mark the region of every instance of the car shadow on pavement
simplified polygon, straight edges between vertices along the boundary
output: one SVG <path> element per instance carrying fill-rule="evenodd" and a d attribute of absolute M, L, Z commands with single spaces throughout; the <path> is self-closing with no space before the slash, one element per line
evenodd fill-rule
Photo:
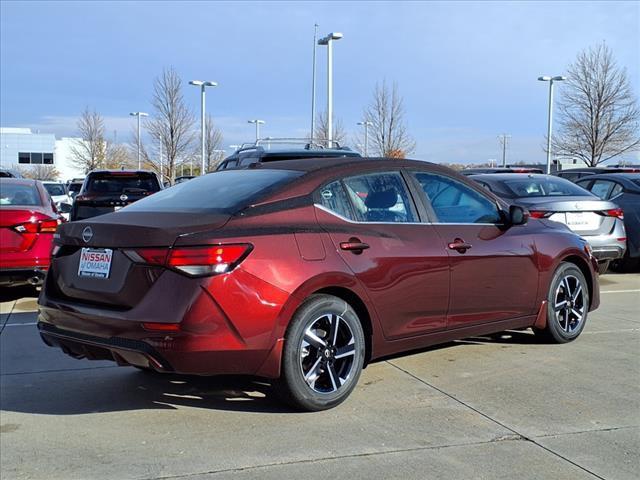
<path fill-rule="evenodd" d="M 81 414 L 154 409 L 175 409 L 186 407 L 256 413 L 286 413 L 295 411 L 279 400 L 269 383 L 250 377 L 229 376 L 205 377 L 146 372 L 124 367 L 106 367 L 54 372 L 49 372 L 24 375 L 3 375 L 2 380 L 1 399 L 0 404 L 3 411 L 53 415 L 77 415 Z"/>
<path fill-rule="evenodd" d="M 19 300 L 25 298 L 37 298 L 39 295 L 39 291 L 35 287 L 29 286 L 21 286 L 17 287 L 0 287 L 0 303 L 14 301 Z"/>

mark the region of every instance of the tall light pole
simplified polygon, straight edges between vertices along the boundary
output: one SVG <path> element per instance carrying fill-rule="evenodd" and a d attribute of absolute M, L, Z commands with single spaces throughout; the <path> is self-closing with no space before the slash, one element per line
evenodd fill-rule
<path fill-rule="evenodd" d="M 343 34 L 338 32 L 333 32 L 318 40 L 318 45 L 327 46 L 327 119 L 326 123 L 327 127 L 327 145 L 330 149 L 332 146 L 332 138 L 333 134 L 332 129 L 333 101 L 333 63 L 332 44 L 334 40 L 338 40 L 343 38 Z"/>
<path fill-rule="evenodd" d="M 551 173 L 551 148 L 552 126 L 553 100 L 553 85 L 555 81 L 563 81 L 567 78 L 563 76 L 540 76 L 537 80 L 542 81 L 549 82 L 549 91 L 548 114 L 547 144 L 547 164 L 546 173 L 549 174 Z"/>
<path fill-rule="evenodd" d="M 364 154 L 366 158 L 368 155 L 368 127 L 373 125 L 374 124 L 370 121 L 366 121 L 366 120 L 361 122 L 357 122 L 357 125 L 364 126 L 365 133 Z"/>
<path fill-rule="evenodd" d="M 137 116 L 137 150 L 138 170 L 142 169 L 141 168 L 141 122 L 140 118 L 149 116 L 144 112 L 131 112 L 130 116 Z"/>
<path fill-rule="evenodd" d="M 259 132 L 259 125 L 267 123 L 263 120 L 259 119 L 251 119 L 253 120 L 248 120 L 248 123 L 253 124 L 255 124 L 256 138 L 256 142 L 258 141 L 260 137 Z"/>
<path fill-rule="evenodd" d="M 315 111 L 316 89 L 316 56 L 317 36 L 318 26 L 317 22 L 314 26 L 313 51 L 313 57 L 312 80 L 312 89 L 311 112 L 311 124 L 310 143 L 313 143 L 315 132 Z"/>
<path fill-rule="evenodd" d="M 206 87 L 216 87 L 218 84 L 212 81 L 207 81 L 193 80 L 189 82 L 190 85 L 199 86 L 201 89 L 201 169 L 200 176 L 205 174 L 205 107 L 205 91 Z M 191 170 L 190 175 L 194 174 Z"/>

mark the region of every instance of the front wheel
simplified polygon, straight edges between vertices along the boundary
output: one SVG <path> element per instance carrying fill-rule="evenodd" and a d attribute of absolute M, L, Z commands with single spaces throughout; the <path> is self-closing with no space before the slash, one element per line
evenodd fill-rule
<path fill-rule="evenodd" d="M 333 295 L 313 295 L 298 309 L 291 322 L 285 340 L 281 377 L 276 384 L 277 389 L 283 399 L 295 407 L 306 411 L 318 411 L 334 407 L 344 401 L 355 388 L 363 367 L 365 352 L 365 339 L 361 323 L 356 313 L 348 303 Z"/>
<path fill-rule="evenodd" d="M 550 284 L 547 300 L 547 323 L 545 328 L 535 332 L 546 339 L 555 343 L 567 343 L 577 338 L 584 328 L 587 318 L 589 307 L 589 296 L 588 285 L 582 271 L 572 263 L 562 262 L 556 271 Z"/>

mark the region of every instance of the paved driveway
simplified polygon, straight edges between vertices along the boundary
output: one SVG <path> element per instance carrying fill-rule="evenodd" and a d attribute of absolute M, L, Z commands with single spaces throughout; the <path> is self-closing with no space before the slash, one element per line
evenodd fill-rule
<path fill-rule="evenodd" d="M 569 345 L 539 345 L 530 332 L 515 332 L 492 338 L 475 338 L 369 365 L 351 399 L 334 410 L 312 414 L 291 412 L 271 398 L 267 385 L 250 379 L 229 377 L 213 379 L 149 374 L 103 362 L 76 361 L 42 344 L 35 328 L 35 298 L 3 298 L 0 338 L 0 470 L 1 479 L 99 479 L 338 478 L 555 479 L 636 479 L 640 466 L 640 274 L 612 275 L 602 276 L 602 307 L 591 316 L 581 339 Z"/>

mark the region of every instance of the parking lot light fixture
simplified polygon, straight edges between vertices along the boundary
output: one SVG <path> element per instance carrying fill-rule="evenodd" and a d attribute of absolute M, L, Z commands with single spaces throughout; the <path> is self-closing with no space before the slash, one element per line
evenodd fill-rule
<path fill-rule="evenodd" d="M 327 46 L 327 119 L 326 123 L 327 129 L 326 135 L 327 145 L 330 149 L 332 145 L 332 138 L 333 134 L 332 129 L 333 103 L 333 62 L 332 45 L 333 41 L 343 39 L 343 34 L 339 32 L 333 32 L 318 40 L 318 45 Z"/>
<path fill-rule="evenodd" d="M 357 125 L 362 126 L 364 126 L 365 133 L 364 154 L 366 158 L 368 155 L 368 128 L 369 126 L 373 126 L 373 123 L 365 120 L 366 121 L 357 122 Z"/>
<path fill-rule="evenodd" d="M 267 123 L 263 120 L 259 119 L 251 119 L 253 120 L 248 120 L 248 123 L 253 124 L 255 124 L 256 130 L 256 142 L 258 141 L 260 137 L 259 132 L 259 125 Z"/>
<path fill-rule="evenodd" d="M 142 169 L 141 168 L 141 123 L 140 118 L 149 116 L 144 112 L 131 112 L 130 116 L 137 116 L 137 150 L 138 170 Z"/>
<path fill-rule="evenodd" d="M 189 82 L 190 85 L 199 86 L 201 89 L 201 168 L 200 175 L 205 175 L 205 126 L 206 122 L 205 117 L 205 91 L 206 87 L 215 87 L 218 85 L 216 82 L 210 81 L 193 80 Z M 193 174 L 192 170 L 190 173 Z"/>
<path fill-rule="evenodd" d="M 547 140 L 547 160 L 546 173 L 549 174 L 551 173 L 551 147 L 552 125 L 553 101 L 553 86 L 554 82 L 558 81 L 562 81 L 566 80 L 566 76 L 539 76 L 538 81 L 550 82 L 549 83 L 548 117 Z"/>

